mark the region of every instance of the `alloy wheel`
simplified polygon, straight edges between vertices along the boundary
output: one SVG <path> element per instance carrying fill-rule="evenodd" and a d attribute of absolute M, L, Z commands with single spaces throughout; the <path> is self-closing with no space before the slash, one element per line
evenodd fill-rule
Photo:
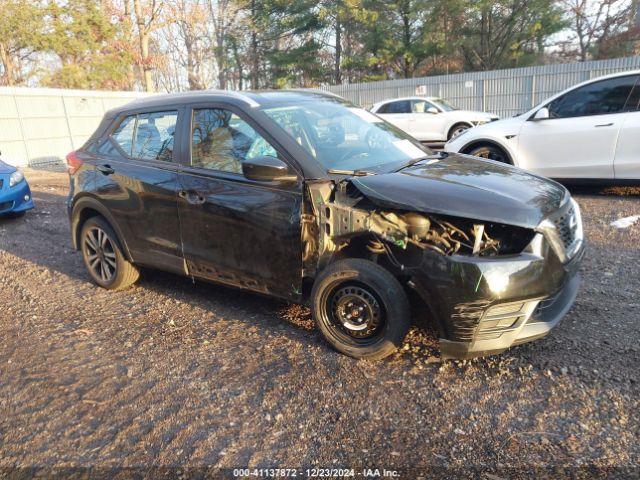
<path fill-rule="evenodd" d="M 105 231 L 99 227 L 95 226 L 86 231 L 83 243 L 83 250 L 88 268 L 94 277 L 104 283 L 109 283 L 114 279 L 117 273 L 117 266 L 116 253 L 113 242 Z"/>

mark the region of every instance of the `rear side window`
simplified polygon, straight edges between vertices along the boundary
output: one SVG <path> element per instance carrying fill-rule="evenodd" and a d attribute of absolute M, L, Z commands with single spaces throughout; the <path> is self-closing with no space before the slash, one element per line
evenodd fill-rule
<path fill-rule="evenodd" d="M 410 101 L 406 100 L 407 101 L 401 101 L 391 102 L 383 106 L 384 112 L 381 108 L 378 113 L 411 113 L 411 106 Z"/>
<path fill-rule="evenodd" d="M 112 134 L 111 137 L 129 157 L 131 155 L 134 131 L 135 131 L 136 116 L 129 116 L 124 118 L 120 124 Z M 107 148 L 104 143 L 101 149 Z M 100 153 L 108 153 L 102 151 Z"/>
<path fill-rule="evenodd" d="M 111 135 L 111 139 L 122 149 L 127 156 L 137 158 L 149 160 L 172 161 L 174 141 L 177 118 L 177 111 L 145 113 L 125 117 Z M 101 154 L 111 155 L 118 154 L 110 142 L 104 142 L 98 150 Z"/>
<path fill-rule="evenodd" d="M 172 111 L 168 112 L 161 112 L 147 113 L 138 115 L 132 156 L 136 158 L 166 161 L 171 161 L 173 153 L 174 137 L 177 120 L 177 112 Z"/>
<path fill-rule="evenodd" d="M 548 106 L 551 118 L 566 118 L 617 113 L 623 112 L 631 91 L 637 80 L 637 76 L 625 76 L 596 82 L 573 90 L 551 102 Z"/>

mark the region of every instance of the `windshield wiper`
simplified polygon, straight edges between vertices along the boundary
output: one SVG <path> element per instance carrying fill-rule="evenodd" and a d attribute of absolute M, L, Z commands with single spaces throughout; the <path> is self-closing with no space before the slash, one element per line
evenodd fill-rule
<path fill-rule="evenodd" d="M 359 170 L 353 170 L 333 169 L 328 169 L 328 173 L 332 174 L 345 175 L 360 176 L 364 176 L 377 175 L 373 172 L 364 170 L 357 169 Z"/>
<path fill-rule="evenodd" d="M 395 171 L 399 171 L 412 166 L 423 161 L 431 159 L 443 159 L 448 157 L 449 153 L 444 151 L 440 151 L 433 154 L 428 155 L 411 160 Z"/>

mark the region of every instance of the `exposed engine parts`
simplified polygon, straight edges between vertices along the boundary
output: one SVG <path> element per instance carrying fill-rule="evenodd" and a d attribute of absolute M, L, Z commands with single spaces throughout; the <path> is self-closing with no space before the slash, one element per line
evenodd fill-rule
<path fill-rule="evenodd" d="M 395 264 L 394 249 L 405 250 L 409 247 L 431 250 L 442 255 L 462 254 L 466 255 L 489 256 L 524 248 L 531 239 L 529 235 L 506 234 L 502 225 L 486 225 L 463 219 L 452 219 L 423 213 L 395 211 L 377 208 L 347 182 L 338 185 L 328 182 L 308 183 L 311 210 L 303 216 L 304 261 L 313 265 L 322 264 L 329 255 L 349 246 L 354 239 L 367 238 L 363 246 L 370 254 L 377 255 L 387 254 Z"/>

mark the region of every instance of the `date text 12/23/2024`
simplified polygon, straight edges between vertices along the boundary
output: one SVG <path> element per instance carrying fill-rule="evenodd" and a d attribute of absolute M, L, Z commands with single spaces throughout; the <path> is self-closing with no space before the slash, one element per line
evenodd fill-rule
<path fill-rule="evenodd" d="M 238 478 L 332 478 L 346 478 L 350 477 L 357 478 L 400 478 L 400 473 L 396 470 L 381 468 L 365 468 L 361 469 L 339 468 L 295 468 L 291 469 L 283 468 L 257 468 L 253 469 L 245 468 L 233 469 L 233 477 Z"/>

